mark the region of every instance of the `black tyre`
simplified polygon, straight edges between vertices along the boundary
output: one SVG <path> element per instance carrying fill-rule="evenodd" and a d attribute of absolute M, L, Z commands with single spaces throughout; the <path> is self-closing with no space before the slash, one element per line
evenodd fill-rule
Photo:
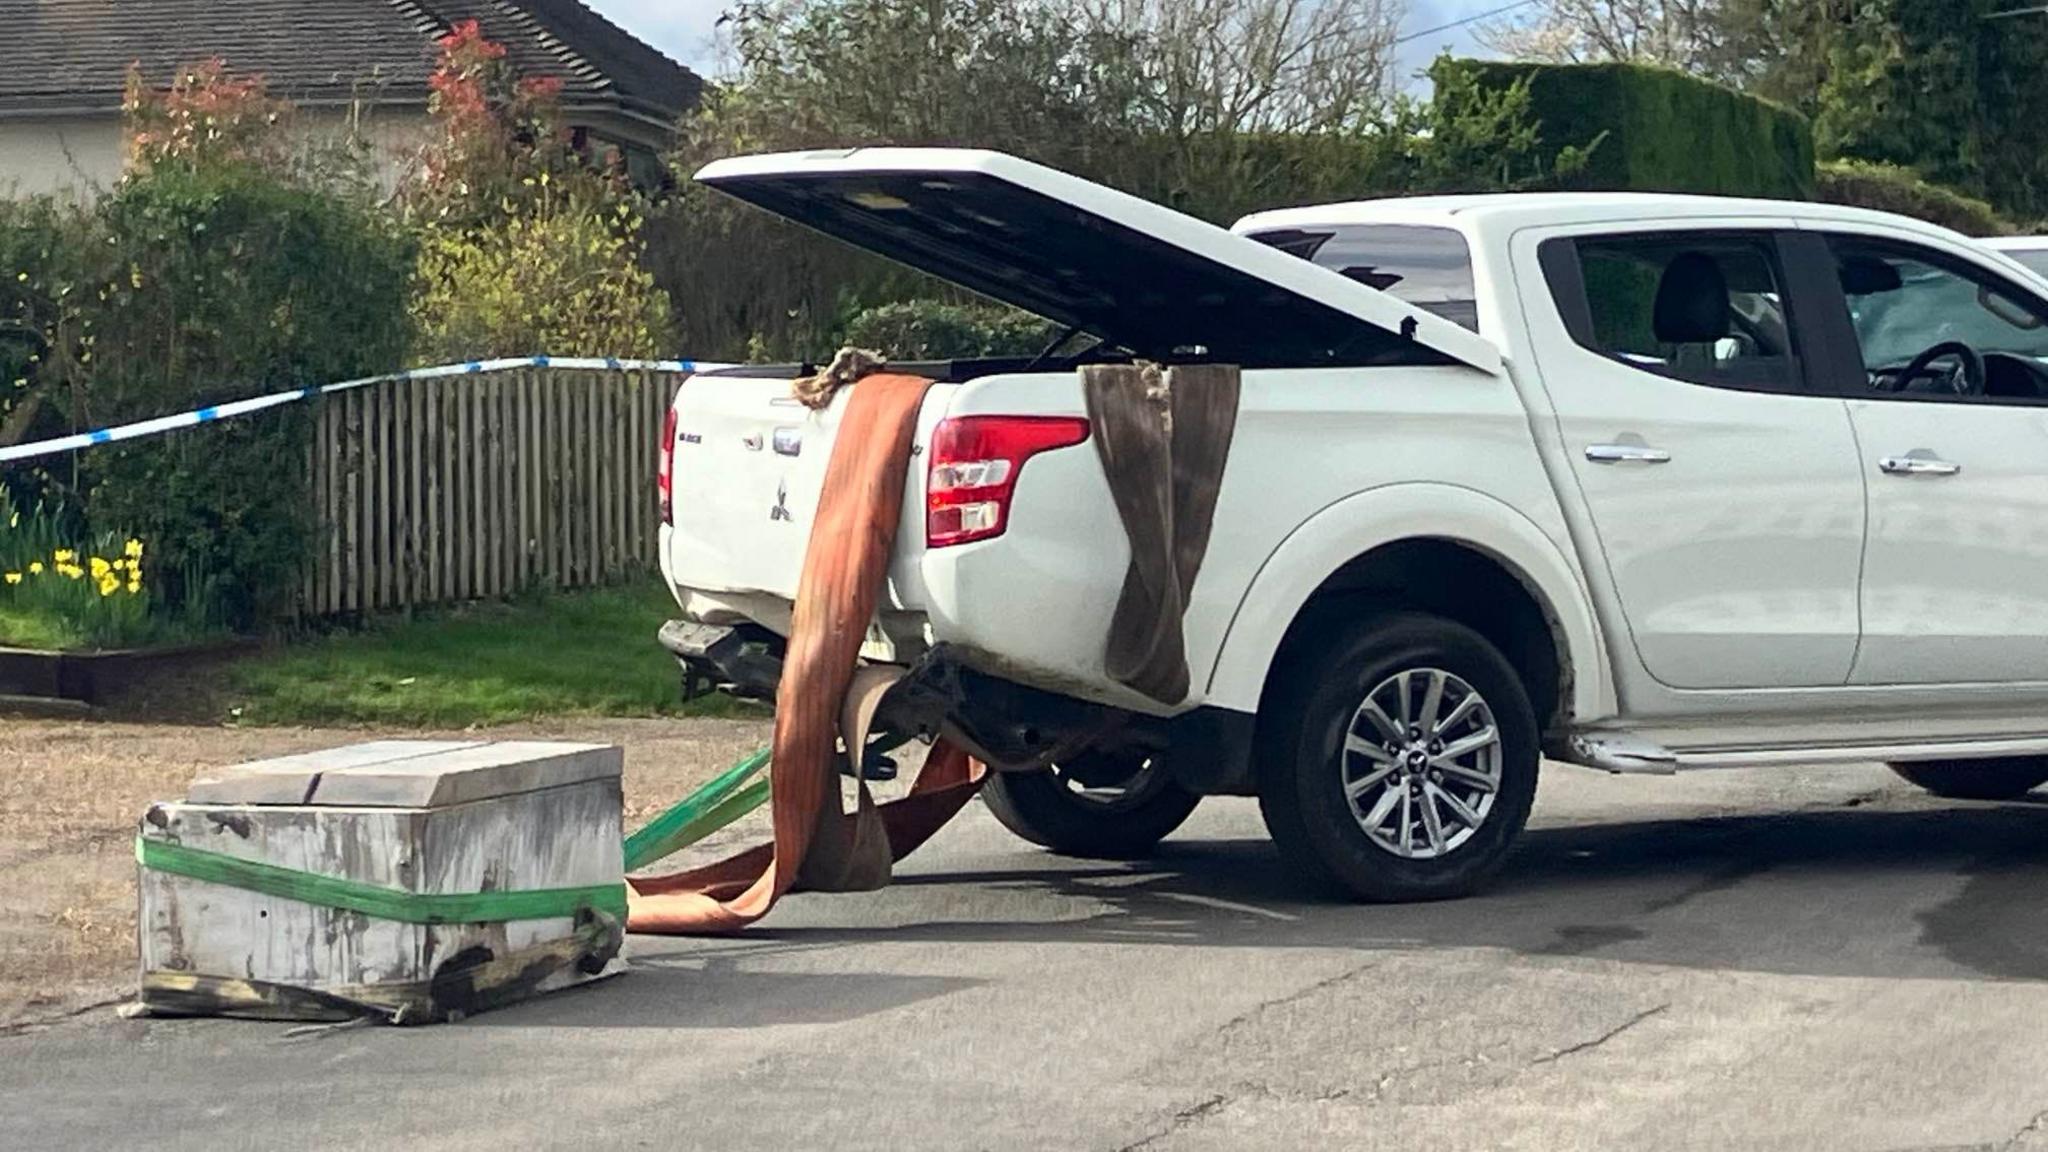
<path fill-rule="evenodd" d="M 2048 758 L 2023 757 L 1974 760 L 1895 763 L 1890 765 L 1893 771 L 1911 783 L 1937 796 L 1954 799 L 1985 800 L 2010 800 L 2025 795 L 2048 781 Z"/>
<path fill-rule="evenodd" d="M 1024 839 L 1061 854 L 1090 858 L 1125 859 L 1144 856 L 1185 821 L 1202 798 L 1175 783 L 1164 766 L 1142 756 L 1089 754 L 1042 772 L 994 774 L 981 793 L 989 809 L 1003 825 Z"/>
<path fill-rule="evenodd" d="M 1281 678 L 1261 727 L 1260 804 L 1268 828 L 1285 861 L 1311 881 L 1372 901 L 1405 902 L 1454 898 L 1474 892 L 1497 873 L 1526 823 L 1535 792 L 1540 754 L 1538 729 L 1526 691 L 1510 663 L 1485 639 L 1464 625 L 1424 614 L 1398 613 L 1362 620 L 1333 619 L 1318 630 L 1330 639 L 1299 656 Z"/>

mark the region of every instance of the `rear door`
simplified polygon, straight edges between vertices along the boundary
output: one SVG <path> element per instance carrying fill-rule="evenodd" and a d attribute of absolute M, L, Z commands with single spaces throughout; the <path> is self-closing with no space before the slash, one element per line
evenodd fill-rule
<path fill-rule="evenodd" d="M 1840 686 L 1848 677 L 1859 634 L 1857 594 L 1864 525 L 1863 489 L 1856 445 L 1843 400 L 1820 390 L 1808 375 L 1809 337 L 1787 304 L 1789 281 L 1810 274 L 1782 248 L 1791 221 L 1749 218 L 1666 226 L 1650 223 L 1524 232 L 1514 242 L 1518 270 L 1527 320 L 1561 438 L 1637 654 L 1651 678 L 1669 688 L 1717 690 Z"/>

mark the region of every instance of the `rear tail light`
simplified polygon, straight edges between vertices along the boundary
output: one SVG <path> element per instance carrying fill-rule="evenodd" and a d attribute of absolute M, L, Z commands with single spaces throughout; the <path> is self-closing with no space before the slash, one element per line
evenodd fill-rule
<path fill-rule="evenodd" d="M 671 405 L 665 413 L 662 437 L 657 463 L 657 485 L 661 518 L 662 523 L 673 525 L 673 485 L 674 461 L 678 430 L 676 409 Z"/>
<path fill-rule="evenodd" d="M 927 483 L 927 547 L 940 548 L 993 538 L 1005 532 L 1016 482 L 1026 461 L 1038 453 L 1080 444 L 1088 438 L 1090 428 L 1086 419 L 1061 417 L 977 416 L 942 420 L 931 437 Z"/>

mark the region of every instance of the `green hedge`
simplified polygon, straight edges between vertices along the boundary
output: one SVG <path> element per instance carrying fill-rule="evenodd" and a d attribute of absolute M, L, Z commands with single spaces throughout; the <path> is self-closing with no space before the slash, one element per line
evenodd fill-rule
<path fill-rule="evenodd" d="M 1988 203 L 1949 188 L 1923 180 L 1911 170 L 1891 165 L 1856 161 L 1831 161 L 1819 167 L 1816 198 L 1822 202 L 1879 210 L 1917 218 L 1973 236 L 1993 236 L 2013 233 L 2017 229 Z"/>
<path fill-rule="evenodd" d="M 1524 84 L 1545 155 L 1594 144 L 1586 163 L 1559 184 L 1576 189 L 1658 191 L 1810 199 L 1815 188 L 1813 131 L 1805 118 L 1795 111 L 1664 68 L 1632 64 L 1556 65 L 1457 60 L 1438 65 L 1473 76 L 1479 90 L 1505 91 Z"/>
<path fill-rule="evenodd" d="M 950 303 L 930 298 L 871 307 L 855 315 L 847 324 L 843 343 L 880 352 L 892 359 L 908 361 L 1001 356 L 1028 356 L 1037 354 L 1058 334 L 1054 326 L 1038 317 L 1000 305 Z"/>

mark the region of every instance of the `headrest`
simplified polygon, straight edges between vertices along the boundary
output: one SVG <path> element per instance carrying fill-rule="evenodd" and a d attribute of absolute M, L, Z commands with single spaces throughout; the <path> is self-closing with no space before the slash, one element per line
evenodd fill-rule
<path fill-rule="evenodd" d="M 1669 263 L 1662 275 L 1654 304 L 1653 323 L 1655 338 L 1661 344 L 1699 344 L 1716 342 L 1729 335 L 1731 328 L 1729 294 L 1726 279 L 1717 262 L 1706 254 L 1694 251 L 1680 254 Z"/>

